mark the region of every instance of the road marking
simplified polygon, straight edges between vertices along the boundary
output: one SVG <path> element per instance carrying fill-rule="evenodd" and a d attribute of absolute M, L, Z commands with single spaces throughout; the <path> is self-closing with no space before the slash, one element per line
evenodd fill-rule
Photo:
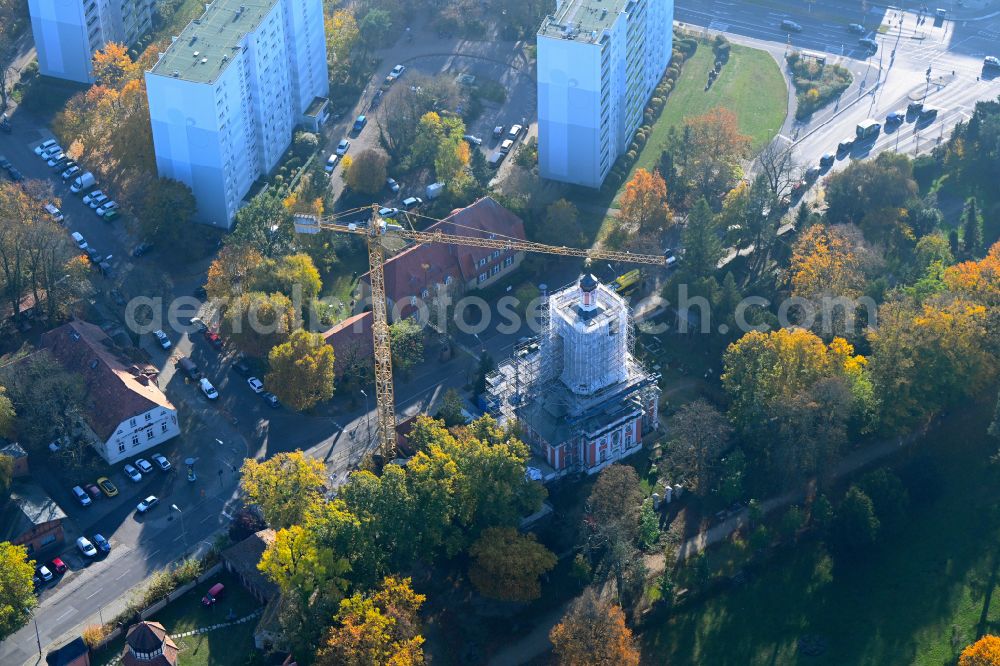
<path fill-rule="evenodd" d="M 85 598 L 88 599 L 89 599 L 96 595 L 98 593 L 102 591 L 102 590 L 103 589 L 99 588 Z"/>
<path fill-rule="evenodd" d="M 121 573 L 115 580 L 119 580 L 124 577 L 130 573 L 130 569 L 127 569 Z"/>
<path fill-rule="evenodd" d="M 57 618 L 56 619 L 56 624 L 77 611 L 74 609 L 69 609 L 63 614 Z"/>

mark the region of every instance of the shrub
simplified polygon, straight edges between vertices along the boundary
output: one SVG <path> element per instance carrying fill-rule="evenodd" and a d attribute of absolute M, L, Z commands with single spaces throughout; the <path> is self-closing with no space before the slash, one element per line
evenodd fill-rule
<path fill-rule="evenodd" d="M 108 625 L 88 625 L 83 631 L 81 635 L 88 648 L 94 649 L 104 641 L 110 633 L 111 629 Z"/>

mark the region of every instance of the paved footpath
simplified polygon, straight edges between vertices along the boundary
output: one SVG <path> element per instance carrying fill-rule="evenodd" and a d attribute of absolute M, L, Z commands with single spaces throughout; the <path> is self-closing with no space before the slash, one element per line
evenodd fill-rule
<path fill-rule="evenodd" d="M 548 612 L 539 618 L 531 632 L 515 641 L 490 659 L 489 666 L 515 666 L 526 663 L 548 652 L 552 648 L 548 636 L 551 629 L 559 622 L 568 606 L 568 602 L 563 606 Z M 926 427 L 906 436 L 884 441 L 867 446 L 848 455 L 834 467 L 827 481 L 839 479 L 912 444 L 926 434 Z M 735 532 L 745 527 L 748 522 L 748 511 L 744 509 L 725 521 L 684 541 L 677 550 L 678 561 L 694 555 L 711 545 L 727 539 Z M 762 501 L 761 508 L 765 515 L 804 500 L 809 486 Z M 646 556 L 647 578 L 658 576 L 664 569 L 664 557 L 662 553 Z"/>

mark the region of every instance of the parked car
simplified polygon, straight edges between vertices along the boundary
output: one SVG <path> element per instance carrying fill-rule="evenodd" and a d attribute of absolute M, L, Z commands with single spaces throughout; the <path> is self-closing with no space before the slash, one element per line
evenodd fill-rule
<path fill-rule="evenodd" d="M 142 474 L 131 464 L 125 464 L 123 469 L 126 475 L 134 482 L 140 482 L 142 478 Z"/>
<path fill-rule="evenodd" d="M 487 160 L 488 165 L 492 168 L 498 168 L 503 161 L 506 156 L 506 153 L 499 150 L 493 152 Z"/>
<path fill-rule="evenodd" d="M 72 489 L 72 493 L 79 503 L 84 507 L 91 506 L 92 501 L 89 495 L 84 491 L 82 487 L 78 486 L 74 486 Z"/>
<path fill-rule="evenodd" d="M 250 377 L 246 380 L 249 386 L 253 392 L 259 394 L 263 392 L 264 386 L 262 381 L 256 377 Z"/>
<path fill-rule="evenodd" d="M 199 381 L 199 387 L 207 399 L 214 400 L 218 398 L 218 392 L 207 378 L 202 377 Z"/>
<path fill-rule="evenodd" d="M 223 347 L 223 342 L 220 335 L 216 331 L 205 330 L 204 336 L 212 348 L 219 352 Z"/>
<path fill-rule="evenodd" d="M 936 118 L 938 114 L 939 110 L 934 107 L 927 107 L 925 106 L 918 115 L 918 122 L 925 122 L 930 121 Z"/>
<path fill-rule="evenodd" d="M 135 460 L 135 465 L 140 469 L 143 474 L 148 474 L 153 471 L 153 467 L 146 459 L 140 458 Z"/>
<path fill-rule="evenodd" d="M 913 101 L 908 103 L 906 111 L 907 115 L 914 114 L 914 115 L 918 114 L 922 111 L 923 107 L 923 101 Z"/>
<path fill-rule="evenodd" d="M 97 555 L 97 551 L 92 542 L 84 536 L 79 536 L 76 541 L 77 548 L 80 550 L 83 555 L 89 558 L 95 557 Z"/>
<path fill-rule="evenodd" d="M 52 572 L 46 566 L 42 565 L 36 569 L 36 576 L 43 582 L 48 582 L 52 580 L 54 576 Z"/>
<path fill-rule="evenodd" d="M 87 256 L 89 260 L 92 264 L 97 264 L 103 259 L 103 255 L 97 250 L 91 246 L 85 249 L 84 251 Z"/>
<path fill-rule="evenodd" d="M 906 114 L 904 110 L 898 110 L 889 113 L 886 117 L 886 125 L 900 124 L 904 122 Z"/>
<path fill-rule="evenodd" d="M 782 20 L 780 25 L 781 29 L 790 32 L 802 32 L 802 26 L 799 24 L 789 19 Z"/>
<path fill-rule="evenodd" d="M 67 566 L 61 558 L 55 556 L 48 565 L 48 566 L 56 575 L 60 575 L 66 572 L 68 568 Z"/>
<path fill-rule="evenodd" d="M 160 453 L 153 453 L 151 456 L 152 459 L 162 471 L 169 471 L 172 466 L 168 459 Z"/>
<path fill-rule="evenodd" d="M 137 506 L 137 513 L 143 514 L 147 512 L 151 509 L 155 507 L 159 502 L 158 498 L 154 495 L 150 495 L 141 501 Z"/>
<path fill-rule="evenodd" d="M 503 135 L 505 128 L 503 125 L 496 125 L 493 130 L 493 139 L 500 139 Z"/>
<path fill-rule="evenodd" d="M 92 208 L 95 208 L 108 199 L 105 193 L 100 189 L 96 189 L 86 194 L 82 199 L 83 203 L 86 204 Z M 100 200 L 95 203 L 94 202 L 100 198 Z"/>
<path fill-rule="evenodd" d="M 338 144 L 335 152 L 337 156 L 341 156 L 345 155 L 348 151 L 350 146 L 350 142 L 346 139 L 342 139 Z"/>
<path fill-rule="evenodd" d="M 389 73 L 386 78 L 386 82 L 390 83 L 398 79 L 402 76 L 406 69 L 405 65 L 396 65 Z"/>
<path fill-rule="evenodd" d="M 8 174 L 12 181 L 16 182 L 20 182 L 24 180 L 23 176 L 19 170 L 12 166 L 8 168 Z"/>
<path fill-rule="evenodd" d="M 158 329 L 153 332 L 154 337 L 156 338 L 159 345 L 165 350 L 171 348 L 171 342 L 167 336 L 164 331 Z"/>
<path fill-rule="evenodd" d="M 53 145 L 42 152 L 41 156 L 43 160 L 49 160 L 54 156 L 63 153 L 63 149 L 58 145 Z"/>
<path fill-rule="evenodd" d="M 57 144 L 56 139 L 48 139 L 40 144 L 34 148 L 35 155 L 40 155 L 46 150 Z"/>
<path fill-rule="evenodd" d="M 477 146 L 481 146 L 482 142 L 482 139 L 473 135 L 469 134 L 463 135 L 463 139 L 472 145 Z"/>
<path fill-rule="evenodd" d="M 75 161 L 70 158 L 64 154 L 61 158 L 57 160 L 52 164 L 48 165 L 56 172 L 60 172 L 66 169 L 75 164 Z"/>
<path fill-rule="evenodd" d="M 84 484 L 84 488 L 93 500 L 99 499 L 101 496 L 101 491 L 96 484 L 92 483 Z"/>
<path fill-rule="evenodd" d="M 842 153 L 850 151 L 854 145 L 855 141 L 855 137 L 848 137 L 841 140 L 838 144 L 838 153 Z"/>
<path fill-rule="evenodd" d="M 395 217 L 399 213 L 399 209 L 394 207 L 381 207 L 378 213 L 380 217 L 390 219 Z"/>
<path fill-rule="evenodd" d="M 61 178 L 64 180 L 68 180 L 74 177 L 79 173 L 81 169 L 78 165 L 73 165 L 61 173 Z"/>
<path fill-rule="evenodd" d="M 176 367 L 180 368 L 183 373 L 191 380 L 198 380 L 201 376 L 200 370 L 193 360 L 187 357 L 180 357 L 176 363 Z"/>
<path fill-rule="evenodd" d="M 106 477 L 101 477 L 97 479 L 97 484 L 103 493 L 110 498 L 118 495 L 118 491 L 115 485 Z"/>
<path fill-rule="evenodd" d="M 402 203 L 403 207 L 407 210 L 410 210 L 418 206 L 423 204 L 423 199 L 416 197 L 409 197 L 404 199 Z"/>
<path fill-rule="evenodd" d="M 44 208 L 49 215 L 52 220 L 56 222 L 61 222 L 64 220 L 64 216 L 58 207 L 51 203 L 47 203 Z"/>
<path fill-rule="evenodd" d="M 983 67 L 988 69 L 989 68 L 1000 69 L 1000 58 L 993 56 L 985 56 L 983 63 Z"/>
<path fill-rule="evenodd" d="M 139 244 L 134 248 L 132 252 L 132 256 L 136 258 L 141 257 L 146 254 L 152 249 L 153 245 L 149 243 L 144 242 Z"/>
<path fill-rule="evenodd" d="M 205 332 L 209 329 L 202 319 L 198 317 L 192 317 L 189 321 L 190 325 L 200 332 Z"/>
<path fill-rule="evenodd" d="M 102 216 L 113 210 L 118 209 L 119 205 L 115 201 L 111 200 L 103 203 L 99 205 L 96 209 L 96 215 Z"/>
<path fill-rule="evenodd" d="M 520 137 L 524 129 L 520 124 L 512 125 L 507 134 L 507 138 L 511 140 L 516 142 Z"/>
<path fill-rule="evenodd" d="M 400 189 L 400 185 L 395 179 L 391 178 L 387 178 L 386 183 L 390 190 L 394 193 L 398 193 Z"/>
<path fill-rule="evenodd" d="M 361 113 L 356 119 L 353 124 L 352 129 L 353 132 L 357 133 L 361 132 L 367 123 L 367 119 L 365 115 Z"/>
<path fill-rule="evenodd" d="M 75 177 L 69 191 L 75 194 L 78 194 L 96 185 L 96 180 L 94 176 L 91 172 L 88 171 Z"/>
<path fill-rule="evenodd" d="M 47 161 L 47 165 L 50 167 L 54 167 L 67 159 L 67 157 L 64 153 L 60 151 L 50 157 Z"/>
<path fill-rule="evenodd" d="M 374 109 L 377 108 L 384 94 L 382 89 L 378 89 L 374 94 L 370 103 L 370 109 Z"/>
<path fill-rule="evenodd" d="M 324 168 L 325 173 L 330 173 L 334 170 L 339 159 L 339 155 L 335 154 L 331 154 L 328 159 Z"/>
<path fill-rule="evenodd" d="M 110 553 L 111 549 L 111 545 L 107 539 L 103 535 L 99 534 L 95 534 L 92 539 L 92 540 L 98 551 L 104 554 Z"/>
<path fill-rule="evenodd" d="M 863 25 L 856 23 L 851 23 L 847 26 L 849 32 L 856 34 L 863 34 L 867 31 Z"/>
<path fill-rule="evenodd" d="M 235 361 L 233 365 L 233 369 L 239 374 L 244 377 L 249 377 L 251 373 L 251 369 L 250 365 L 245 358 L 241 356 Z"/>
<path fill-rule="evenodd" d="M 513 139 L 505 139 L 501 144 L 499 149 L 501 153 L 506 154 L 510 152 L 513 147 L 514 143 Z"/>
<path fill-rule="evenodd" d="M 868 51 L 869 55 L 876 53 L 878 50 L 878 43 L 874 39 L 868 38 L 862 38 L 858 40 L 860 46 Z"/>
<path fill-rule="evenodd" d="M 202 605 L 206 606 L 210 606 L 216 603 L 221 596 L 225 588 L 222 583 L 215 583 L 208 591 L 201 601 Z"/>
<path fill-rule="evenodd" d="M 88 245 L 86 241 L 82 235 L 78 232 L 71 232 L 71 238 L 75 243 L 80 250 L 87 250 Z"/>
<path fill-rule="evenodd" d="M 272 393 L 268 392 L 261 393 L 261 395 L 270 408 L 280 408 L 280 403 L 276 396 Z"/>
<path fill-rule="evenodd" d="M 105 222 L 112 222 L 120 217 L 120 209 L 112 209 L 104 214 L 103 217 Z"/>

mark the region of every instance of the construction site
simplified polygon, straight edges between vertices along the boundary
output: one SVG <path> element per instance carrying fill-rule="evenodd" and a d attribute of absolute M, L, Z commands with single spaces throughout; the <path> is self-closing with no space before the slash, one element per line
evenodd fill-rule
<path fill-rule="evenodd" d="M 516 346 L 514 354 L 487 378 L 487 403 L 502 426 L 519 426 L 534 455 L 531 465 L 540 471 L 541 479 L 547 481 L 573 474 L 591 474 L 642 449 L 642 438 L 658 428 L 658 376 L 647 371 L 633 355 L 634 334 L 632 314 L 625 300 L 590 274 L 585 274 L 575 283 L 542 297 L 539 336 Z"/>

